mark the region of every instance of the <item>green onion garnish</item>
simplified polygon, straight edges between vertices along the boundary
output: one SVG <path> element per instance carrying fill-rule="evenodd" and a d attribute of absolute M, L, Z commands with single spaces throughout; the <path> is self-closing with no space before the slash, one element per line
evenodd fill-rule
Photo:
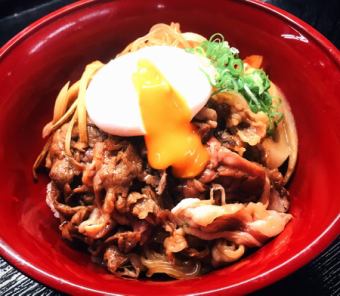
<path fill-rule="evenodd" d="M 255 113 L 262 111 L 267 114 L 269 121 L 269 125 L 267 133 L 270 134 L 274 131 L 277 125 L 281 120 L 283 116 L 278 110 L 278 106 L 273 106 L 272 98 L 268 91 L 270 87 L 270 82 L 265 72 L 261 69 L 255 69 L 249 73 L 245 73 L 243 61 L 239 58 L 237 49 L 229 46 L 222 34 L 218 33 L 212 35 L 209 40 L 203 41 L 198 47 L 187 49 L 187 51 L 204 56 L 209 59 L 216 70 L 216 75 L 214 79 L 210 79 L 212 85 L 215 89 L 214 94 L 226 91 L 235 91 L 241 93 L 246 99 L 251 110 Z"/>

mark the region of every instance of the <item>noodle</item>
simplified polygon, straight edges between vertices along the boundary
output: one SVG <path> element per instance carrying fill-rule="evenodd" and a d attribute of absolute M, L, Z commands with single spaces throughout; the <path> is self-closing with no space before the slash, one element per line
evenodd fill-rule
<path fill-rule="evenodd" d="M 118 56 L 125 54 L 129 52 L 133 52 L 146 46 L 159 45 L 167 45 L 179 47 L 184 48 L 189 48 L 190 46 L 188 39 L 192 38 L 191 34 L 186 36 L 181 33 L 179 28 L 179 24 L 171 23 L 170 26 L 163 24 L 156 24 L 150 29 L 149 33 L 144 36 L 137 39 L 128 45 Z"/>
<path fill-rule="evenodd" d="M 156 273 L 163 273 L 177 279 L 185 279 L 192 278 L 198 275 L 200 271 L 201 267 L 199 263 L 197 262 L 194 263 L 184 262 L 182 264 L 174 263 L 169 262 L 164 255 L 154 252 L 146 252 L 146 257 L 141 257 L 142 264 L 146 266 L 148 270 L 146 275 L 149 277 Z"/>

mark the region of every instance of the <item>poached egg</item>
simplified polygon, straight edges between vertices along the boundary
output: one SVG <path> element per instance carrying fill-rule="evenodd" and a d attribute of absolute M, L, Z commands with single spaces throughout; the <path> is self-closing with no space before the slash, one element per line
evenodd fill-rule
<path fill-rule="evenodd" d="M 177 177 L 194 177 L 202 171 L 209 159 L 208 153 L 202 144 L 199 136 L 190 121 L 207 102 L 211 94 L 212 90 L 207 74 L 212 71 L 208 60 L 199 56 L 189 53 L 182 49 L 170 46 L 150 46 L 114 59 L 100 69 L 92 79 L 87 89 L 85 98 L 87 111 L 90 118 L 99 128 L 110 134 L 120 136 L 144 136 L 146 145 L 149 165 L 156 169 L 165 169 L 171 165 L 174 173 Z"/>

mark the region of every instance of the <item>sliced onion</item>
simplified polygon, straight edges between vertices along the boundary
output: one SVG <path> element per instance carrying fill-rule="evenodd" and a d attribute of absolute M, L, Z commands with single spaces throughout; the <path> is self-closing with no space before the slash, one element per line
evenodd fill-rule
<path fill-rule="evenodd" d="M 281 102 L 280 112 L 282 112 L 284 116 L 283 120 L 280 123 L 273 138 L 268 138 L 263 141 L 263 146 L 265 151 L 266 165 L 270 168 L 277 168 L 281 166 L 289 157 L 287 170 L 284 176 L 284 183 L 287 183 L 294 170 L 297 161 L 298 143 L 297 132 L 292 112 L 288 102 L 283 94 L 279 88 L 273 83 L 271 83 L 271 87 L 269 91 L 273 98 L 273 100 L 280 98 Z"/>

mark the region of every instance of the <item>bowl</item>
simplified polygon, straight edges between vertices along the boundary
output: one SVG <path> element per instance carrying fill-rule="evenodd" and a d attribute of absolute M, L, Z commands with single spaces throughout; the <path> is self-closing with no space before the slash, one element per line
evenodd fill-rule
<path fill-rule="evenodd" d="M 0 245 L 1 255 L 12 264 L 31 277 L 58 290 L 73 294 L 90 295 L 113 293 L 118 294 L 184 294 L 244 294 L 270 284 L 296 270 L 321 252 L 339 233 L 339 201 L 340 191 L 338 176 L 340 169 L 340 101 L 338 96 L 340 89 L 340 54 L 330 42 L 308 25 L 291 15 L 272 6 L 255 1 L 194 1 L 167 0 L 135 1 L 89 1 L 76 2 L 37 21 L 8 42 L 0 51 L 0 167 Z M 179 21 L 184 31 L 193 31 L 207 36 L 220 31 L 231 44 L 239 49 L 242 57 L 251 54 L 259 54 L 264 56 L 271 79 L 282 88 L 291 105 L 296 121 L 299 140 L 299 158 L 294 177 L 290 184 L 292 221 L 280 235 L 249 256 L 234 264 L 194 279 L 163 282 L 148 280 L 141 281 L 121 279 L 107 273 L 105 269 L 91 262 L 89 255 L 72 247 L 61 239 L 57 222 L 45 202 L 46 179 L 43 175 L 36 184 L 32 180 L 31 167 L 43 144 L 41 129 L 51 116 L 56 94 L 66 81 L 77 79 L 86 64 L 96 59 L 108 61 L 129 42 L 146 33 L 153 24 L 160 22 Z"/>

